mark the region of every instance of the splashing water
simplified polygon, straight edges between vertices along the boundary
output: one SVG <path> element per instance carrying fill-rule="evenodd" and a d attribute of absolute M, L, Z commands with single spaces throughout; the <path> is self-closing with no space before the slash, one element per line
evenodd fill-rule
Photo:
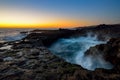
<path fill-rule="evenodd" d="M 108 41 L 101 41 L 97 39 L 97 36 L 93 36 L 89 35 L 87 36 L 83 36 L 75 38 L 65 39 L 61 39 L 59 40 L 50 47 L 49 49 L 55 54 L 66 60 L 66 61 L 71 63 L 80 65 L 84 68 L 90 70 L 95 70 L 96 68 L 100 68 L 111 69 L 112 67 L 112 65 L 108 62 L 105 61 L 102 57 L 102 55 L 98 55 L 97 57 L 89 56 L 84 56 L 84 54 L 90 47 L 100 44 L 104 44 Z"/>
<path fill-rule="evenodd" d="M 13 41 L 20 40 L 28 35 L 24 34 L 17 34 L 12 36 L 7 36 L 3 37 L 3 40 L 8 41 Z"/>

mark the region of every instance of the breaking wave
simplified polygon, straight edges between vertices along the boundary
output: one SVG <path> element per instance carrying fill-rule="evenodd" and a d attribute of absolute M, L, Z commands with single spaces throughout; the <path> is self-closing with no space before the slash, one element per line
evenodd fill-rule
<path fill-rule="evenodd" d="M 102 41 L 98 40 L 96 35 L 94 35 L 94 36 L 90 34 L 86 36 L 81 36 L 76 38 L 62 39 L 60 39 L 52 45 L 49 49 L 56 55 L 62 58 L 68 62 L 73 63 L 71 64 L 76 64 L 80 65 L 84 68 L 90 70 L 95 70 L 96 68 L 100 68 L 111 69 L 112 67 L 112 66 L 109 62 L 105 61 L 102 57 L 102 55 L 98 55 L 97 57 L 89 56 L 85 56 L 85 54 L 84 54 L 89 48 L 94 46 L 96 45 L 103 44 L 104 44 L 108 41 Z"/>

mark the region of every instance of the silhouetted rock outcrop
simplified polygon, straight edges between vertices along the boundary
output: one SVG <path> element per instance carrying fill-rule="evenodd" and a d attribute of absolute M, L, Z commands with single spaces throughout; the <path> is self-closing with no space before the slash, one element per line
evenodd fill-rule
<path fill-rule="evenodd" d="M 90 34 L 88 33 L 93 33 L 98 36 L 98 38 L 102 40 L 107 39 L 113 38 L 120 37 L 120 24 L 112 25 L 108 25 L 103 24 L 95 26 L 94 26 L 82 28 L 77 28 L 77 30 L 79 33 L 76 33 L 79 34 L 80 33 L 81 34 L 85 35 L 86 33 Z"/>
<path fill-rule="evenodd" d="M 44 45 L 45 46 L 49 46 L 50 45 L 57 40 L 61 38 L 66 38 L 70 37 L 77 32 L 75 30 L 61 29 L 59 30 L 35 30 L 30 32 L 32 33 L 28 35 L 25 39 L 32 40 L 36 40 L 40 41 L 41 40 Z"/>
<path fill-rule="evenodd" d="M 1 44 L 0 47 L 6 46 L 6 47 L 10 45 L 11 47 L 11 49 L 1 49 L 0 52 L 0 80 L 120 80 L 120 63 L 119 65 L 120 57 L 120 37 L 120 29 L 119 25 L 107 25 L 109 26 L 104 25 L 100 25 L 100 26 L 89 28 L 84 28 L 76 30 L 66 30 L 62 29 L 58 30 L 35 30 L 30 32 L 30 34 L 28 34 L 28 36 L 21 40 L 10 42 L 0 43 Z M 103 39 L 107 36 L 111 38 L 112 38 L 107 44 L 103 44 L 92 47 L 86 52 L 86 56 L 89 55 L 95 55 L 99 54 L 103 55 L 103 58 L 113 64 L 113 69 L 109 70 L 103 69 L 96 69 L 95 71 L 91 71 L 84 69 L 80 66 L 73 64 L 68 63 L 63 60 L 60 58 L 52 54 L 45 46 L 49 46 L 50 45 L 55 41 L 61 38 L 65 38 L 73 36 L 76 37 L 74 36 L 87 35 L 85 34 L 89 32 L 92 32 L 99 35 L 99 39 Z M 100 53 L 96 52 L 98 51 L 102 53 Z"/>

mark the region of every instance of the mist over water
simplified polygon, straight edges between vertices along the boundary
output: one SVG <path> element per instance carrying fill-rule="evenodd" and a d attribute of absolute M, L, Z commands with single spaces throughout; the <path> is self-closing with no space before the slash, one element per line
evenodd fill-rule
<path fill-rule="evenodd" d="M 104 44 L 108 41 L 102 41 L 98 40 L 96 35 L 94 35 L 94 36 L 90 34 L 86 36 L 81 36 L 76 38 L 62 39 L 60 39 L 56 42 L 49 48 L 53 53 L 62 58 L 68 62 L 73 63 L 71 64 L 76 64 L 80 65 L 84 68 L 90 70 L 95 70 L 96 68 L 100 68 L 111 69 L 112 67 L 112 65 L 108 62 L 107 62 L 103 59 L 101 54 L 97 56 L 85 56 L 85 54 L 84 54 L 90 47 L 100 44 Z"/>
<path fill-rule="evenodd" d="M 11 29 L 7 28 L 9 29 L 5 28 L 6 29 L 2 28 L 4 29 L 0 29 L 0 42 L 2 42 L 13 41 L 20 40 L 28 35 L 24 34 L 22 34 L 19 32 L 30 31 L 34 29 L 24 29 L 20 28 L 22 29 L 16 28 L 18 29 L 13 28 L 15 29 Z"/>
<path fill-rule="evenodd" d="M 15 34 L 17 35 L 7 36 L 3 37 L 3 40 L 8 41 L 13 41 L 20 40 L 28 35 L 24 34 Z"/>

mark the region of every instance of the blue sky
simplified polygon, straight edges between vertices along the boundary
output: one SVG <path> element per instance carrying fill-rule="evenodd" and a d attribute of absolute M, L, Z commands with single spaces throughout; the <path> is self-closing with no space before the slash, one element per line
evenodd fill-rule
<path fill-rule="evenodd" d="M 86 25 L 95 24 L 103 24 L 101 23 L 112 24 L 119 23 L 120 21 L 120 0 L 0 0 L 0 11 L 9 10 L 14 12 L 20 10 L 22 12 L 27 11 L 29 15 L 29 11 L 34 12 L 33 15 L 33 17 L 36 16 L 34 13 L 41 13 L 46 14 L 50 16 L 55 16 L 52 18 L 60 19 L 61 21 L 63 17 L 63 21 L 66 20 L 72 20 L 76 21 L 76 24 L 81 25 L 77 23 L 79 23 L 83 20 L 84 23 L 86 20 Z M 2 16 L 1 14 L 0 16 Z M 13 16 L 12 14 L 11 16 Z M 23 11 L 22 10 L 23 8 Z M 85 26 L 85 23 L 84 24 Z"/>

